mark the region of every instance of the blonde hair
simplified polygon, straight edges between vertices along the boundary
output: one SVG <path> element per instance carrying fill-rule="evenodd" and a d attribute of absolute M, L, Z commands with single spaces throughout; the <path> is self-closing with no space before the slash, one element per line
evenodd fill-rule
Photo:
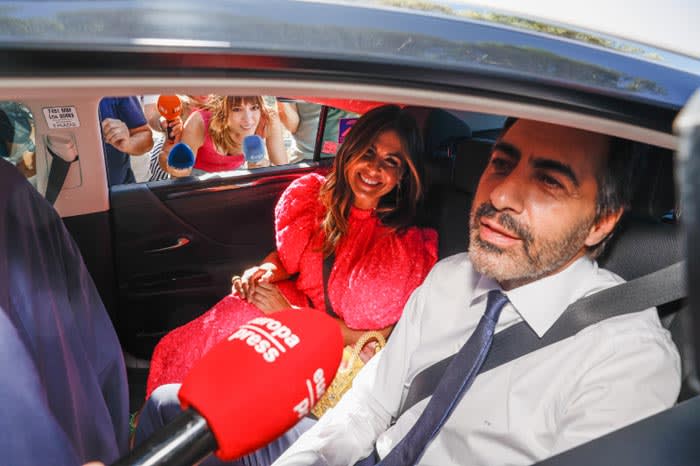
<path fill-rule="evenodd" d="M 261 118 L 255 133 L 264 137 L 266 128 L 271 118 L 271 113 L 275 111 L 267 106 L 262 96 L 212 96 L 206 104 L 205 108 L 211 112 L 211 116 L 208 130 L 217 150 L 225 154 L 237 154 L 242 151 L 241 144 L 242 140 L 241 135 L 229 128 L 228 123 L 230 113 L 233 108 L 246 104 L 259 105 L 261 112 Z"/>

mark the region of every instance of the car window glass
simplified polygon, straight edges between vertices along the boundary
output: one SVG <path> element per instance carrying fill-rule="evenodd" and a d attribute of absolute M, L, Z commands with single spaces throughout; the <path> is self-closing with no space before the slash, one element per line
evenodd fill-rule
<path fill-rule="evenodd" d="M 175 162 L 182 150 L 171 153 L 172 144 L 167 144 L 168 121 L 178 119 L 181 126 L 179 140 L 191 149 L 194 166 L 182 173 L 198 176 L 213 173 L 235 176 L 262 167 L 285 165 L 291 168 L 301 163 L 312 162 L 323 108 L 327 108 L 320 158 L 334 157 L 344 136 L 360 114 L 326 105 L 323 100 L 316 101 L 294 98 L 270 96 L 244 97 L 177 95 L 143 95 L 128 97 L 105 97 L 100 104 L 100 119 L 102 123 L 102 135 L 108 175 L 110 185 L 166 180 L 180 175 L 169 162 Z M 140 153 L 127 153 L 125 144 L 121 147 L 118 138 L 112 145 L 107 140 L 114 129 L 106 129 L 103 122 L 107 118 L 120 121 L 132 132 L 145 124 L 152 136 L 152 146 Z M 265 149 L 259 163 L 246 159 L 246 136 L 259 136 L 264 144 L 258 143 L 258 149 Z"/>
<path fill-rule="evenodd" d="M 323 143 L 321 151 L 321 158 L 327 158 L 335 156 L 340 145 L 343 141 L 349 130 L 360 115 L 356 113 L 332 107 L 328 107 L 328 111 L 324 131 Z"/>

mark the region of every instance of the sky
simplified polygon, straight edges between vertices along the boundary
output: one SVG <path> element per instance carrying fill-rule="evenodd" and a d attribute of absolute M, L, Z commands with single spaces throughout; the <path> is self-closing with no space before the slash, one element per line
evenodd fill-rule
<path fill-rule="evenodd" d="M 604 0 L 474 0 L 465 1 L 455 0 L 433 0 L 437 3 L 448 6 L 456 10 L 465 9 L 475 5 L 487 6 L 495 9 L 522 13 L 520 14 L 555 20 L 559 22 L 613 35 L 671 50 L 700 59 L 700 0 L 635 0 L 631 2 Z"/>

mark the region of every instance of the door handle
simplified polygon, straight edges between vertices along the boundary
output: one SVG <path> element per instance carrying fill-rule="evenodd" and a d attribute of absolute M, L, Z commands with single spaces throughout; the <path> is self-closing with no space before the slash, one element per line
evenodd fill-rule
<path fill-rule="evenodd" d="M 176 239 L 176 243 L 171 245 L 160 248 L 146 250 L 145 253 L 151 254 L 154 253 L 158 253 L 170 251 L 178 249 L 185 246 L 190 243 L 190 239 L 186 237 L 180 237 Z"/>

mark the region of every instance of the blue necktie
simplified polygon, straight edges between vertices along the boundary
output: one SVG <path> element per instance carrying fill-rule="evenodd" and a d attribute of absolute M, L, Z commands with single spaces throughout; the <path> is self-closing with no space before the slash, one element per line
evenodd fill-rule
<path fill-rule="evenodd" d="M 509 299 L 499 290 L 491 290 L 488 294 L 486 309 L 473 333 L 453 359 L 446 369 L 432 397 L 416 423 L 406 435 L 383 460 L 379 462 L 377 466 L 404 466 L 413 465 L 418 462 L 428 444 L 432 440 L 449 417 L 461 398 L 471 385 L 476 377 L 489 351 L 492 342 L 496 324 L 502 309 Z"/>

